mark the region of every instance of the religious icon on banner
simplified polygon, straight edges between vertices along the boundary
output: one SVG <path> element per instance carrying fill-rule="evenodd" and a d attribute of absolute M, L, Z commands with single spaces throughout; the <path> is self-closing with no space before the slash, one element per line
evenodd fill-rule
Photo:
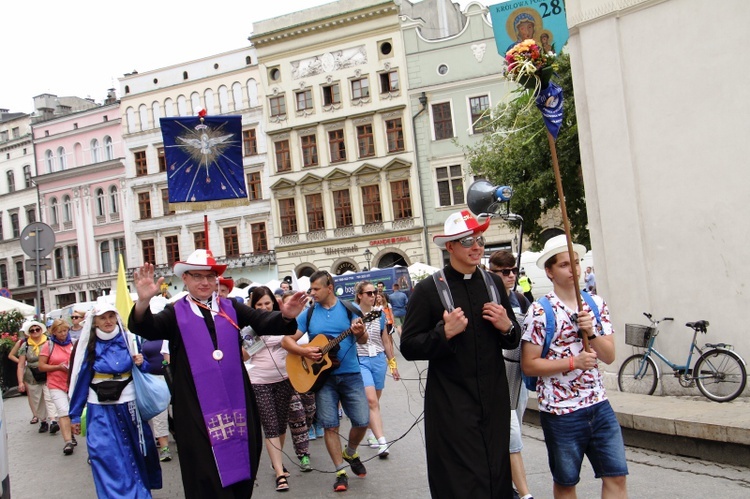
<path fill-rule="evenodd" d="M 160 118 L 167 167 L 168 195 L 170 209 L 179 210 L 197 210 L 244 205 L 248 203 L 242 156 L 241 116 L 206 116 L 203 110 L 198 117 L 180 117 Z"/>
<path fill-rule="evenodd" d="M 490 15 L 498 52 L 503 55 L 516 44 L 528 39 L 532 39 L 547 53 L 552 52 L 556 54 L 560 53 L 568 38 L 568 31 L 563 0 L 506 0 L 500 3 L 489 6 Z"/>

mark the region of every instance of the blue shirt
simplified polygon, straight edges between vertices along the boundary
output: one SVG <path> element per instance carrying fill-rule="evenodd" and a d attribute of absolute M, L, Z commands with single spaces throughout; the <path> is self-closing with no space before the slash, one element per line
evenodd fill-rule
<path fill-rule="evenodd" d="M 305 310 L 297 317 L 298 329 L 304 333 L 308 332 L 311 342 L 318 334 L 324 334 L 329 340 L 334 339 L 349 328 L 354 317 L 350 320 L 347 308 L 337 299 L 335 305 L 328 310 L 317 302 L 313 309 L 309 308 Z M 333 374 L 361 373 L 355 344 L 356 340 L 352 333 L 339 343 L 339 349 L 336 355 L 340 363 L 339 367 L 330 372 Z M 313 311 L 308 330 L 307 325 L 307 314 Z"/>
<path fill-rule="evenodd" d="M 390 302 L 393 310 L 393 315 L 396 317 L 404 317 L 406 313 L 406 308 L 408 301 L 408 297 L 404 292 L 400 291 L 394 291 L 389 297 Z"/>

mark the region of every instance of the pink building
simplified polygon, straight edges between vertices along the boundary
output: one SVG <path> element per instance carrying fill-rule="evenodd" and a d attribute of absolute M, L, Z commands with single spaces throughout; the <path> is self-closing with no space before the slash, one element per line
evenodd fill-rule
<path fill-rule="evenodd" d="M 32 125 L 37 175 L 34 180 L 39 188 L 41 220 L 55 230 L 56 244 L 50 257 L 51 265 L 43 291 L 47 311 L 75 303 L 94 300 L 103 293 L 108 293 L 116 287 L 119 254 L 125 255 L 125 241 L 123 217 L 124 155 L 119 104 L 111 90 L 105 105 L 57 116 L 44 115 Z"/>

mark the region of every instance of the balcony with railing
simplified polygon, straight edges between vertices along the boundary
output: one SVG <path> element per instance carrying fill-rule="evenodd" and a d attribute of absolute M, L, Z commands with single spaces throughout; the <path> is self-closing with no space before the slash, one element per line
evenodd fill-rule
<path fill-rule="evenodd" d="M 404 218 L 391 221 L 379 222 L 320 230 L 311 231 L 306 233 L 294 234 L 279 237 L 277 246 L 287 246 L 307 242 L 317 242 L 331 240 L 339 240 L 343 238 L 354 237 L 361 235 L 365 235 L 369 236 L 414 228 L 417 224 L 414 218 Z"/>

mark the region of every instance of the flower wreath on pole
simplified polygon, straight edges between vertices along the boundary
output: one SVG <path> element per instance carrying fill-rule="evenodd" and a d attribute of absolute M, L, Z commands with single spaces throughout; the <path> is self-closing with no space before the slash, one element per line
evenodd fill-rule
<path fill-rule="evenodd" d="M 545 124 L 552 135 L 556 140 L 562 120 L 562 105 L 563 101 L 562 88 L 550 80 L 557 68 L 555 52 L 546 52 L 532 39 L 527 39 L 516 44 L 507 51 L 505 57 L 506 66 L 502 75 L 507 79 L 521 85 L 520 91 L 530 90 L 535 98 L 535 102 L 542 114 Z"/>

